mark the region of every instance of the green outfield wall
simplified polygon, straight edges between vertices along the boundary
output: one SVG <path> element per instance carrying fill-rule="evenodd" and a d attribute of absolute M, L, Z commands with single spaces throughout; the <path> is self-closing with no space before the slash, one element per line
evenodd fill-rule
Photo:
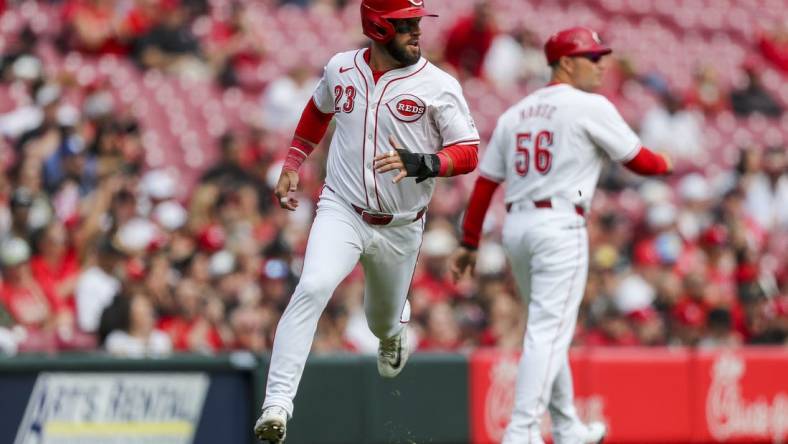
<path fill-rule="evenodd" d="M 255 442 L 251 430 L 263 398 L 269 359 L 245 353 L 217 357 L 185 355 L 164 359 L 131 360 L 95 355 L 77 355 L 0 357 L 0 438 L 0 442 L 12 444 L 42 443 L 101 443 L 246 444 Z M 295 402 L 295 415 L 289 425 L 287 444 L 468 443 L 468 359 L 462 355 L 420 354 L 412 356 L 405 371 L 397 379 L 385 380 L 379 377 L 374 356 L 340 355 L 310 357 Z"/>

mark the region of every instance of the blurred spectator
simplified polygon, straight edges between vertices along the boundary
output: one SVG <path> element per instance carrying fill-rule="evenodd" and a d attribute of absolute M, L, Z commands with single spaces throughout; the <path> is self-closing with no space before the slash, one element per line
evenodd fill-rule
<path fill-rule="evenodd" d="M 202 37 L 203 47 L 207 57 L 217 74 L 219 84 L 226 88 L 238 86 L 246 91 L 257 93 L 265 86 L 258 75 L 259 71 L 267 61 L 265 57 L 266 52 L 263 40 L 254 32 L 256 26 L 252 15 L 249 9 L 238 3 L 233 3 L 223 8 L 217 7 L 218 11 L 213 14 L 215 18 L 209 30 L 205 31 Z"/>
<path fill-rule="evenodd" d="M 786 330 L 788 322 L 788 300 L 785 296 L 772 300 L 762 297 L 757 297 L 748 309 L 748 322 L 750 337 L 750 342 L 756 344 L 780 344 L 785 345 L 788 340 L 788 330 Z"/>
<path fill-rule="evenodd" d="M 454 286 L 447 277 L 447 265 L 446 260 L 456 246 L 456 240 L 453 234 L 446 228 L 429 228 L 424 234 L 420 252 L 421 257 L 414 273 L 412 287 L 414 291 L 425 291 L 432 303 L 445 300 L 454 295 Z"/>
<path fill-rule="evenodd" d="M 76 304 L 74 295 L 80 272 L 80 265 L 76 249 L 70 243 L 68 234 L 63 224 L 59 221 L 55 220 L 40 231 L 37 237 L 36 248 L 36 254 L 31 261 L 31 271 L 36 281 L 51 294 L 54 299 L 75 318 L 76 314 Z"/>
<path fill-rule="evenodd" d="M 642 310 L 631 312 L 628 317 L 632 324 L 636 336 L 640 345 L 655 346 L 665 345 L 667 340 L 667 330 L 665 321 L 659 312 L 650 307 Z"/>
<path fill-rule="evenodd" d="M 207 66 L 200 60 L 201 50 L 198 40 L 191 30 L 190 21 L 190 10 L 186 3 L 180 4 L 176 2 L 163 2 L 160 7 L 165 7 L 164 13 L 160 15 L 160 20 L 137 40 L 135 50 L 135 57 L 140 65 L 147 68 L 153 68 L 175 73 L 185 74 L 197 78 L 206 78 Z"/>
<path fill-rule="evenodd" d="M 746 196 L 746 201 L 745 205 L 753 218 L 766 230 L 788 230 L 788 158 L 786 158 L 786 148 L 782 146 L 775 146 L 767 149 L 763 156 L 761 170 L 755 174 L 745 188 Z"/>
<path fill-rule="evenodd" d="M 684 101 L 688 109 L 697 109 L 708 115 L 713 115 L 730 107 L 727 102 L 728 98 L 726 92 L 719 81 L 717 73 L 713 66 L 708 65 L 698 67 L 695 71 L 693 78 L 693 83 L 689 90 L 684 94 Z"/>
<path fill-rule="evenodd" d="M 731 105 L 734 113 L 740 116 L 748 116 L 754 113 L 759 113 L 769 117 L 778 117 L 782 114 L 783 109 L 767 90 L 761 86 L 760 75 L 755 66 L 748 65 L 744 67 L 746 77 L 743 85 L 731 91 L 730 96 Z"/>
<path fill-rule="evenodd" d="M 492 8 L 488 0 L 480 0 L 475 3 L 472 15 L 459 18 L 448 32 L 444 54 L 445 60 L 457 70 L 460 80 L 469 77 L 482 77 L 483 64 L 497 31 L 495 26 Z"/>
<path fill-rule="evenodd" d="M 429 351 L 438 351 L 449 352 L 459 350 L 462 345 L 462 340 L 459 325 L 451 306 L 446 302 L 441 302 L 431 306 L 428 314 L 425 333 L 418 346 L 418 350 Z"/>
<path fill-rule="evenodd" d="M 29 263 L 31 251 L 29 245 L 21 238 L 12 238 L 2 243 L 2 253 L 0 253 L 0 265 L 2 265 L 2 282 L 0 286 L 0 300 L 6 306 L 18 325 L 31 329 L 46 330 L 53 330 L 57 328 L 70 328 L 73 319 L 68 311 L 62 310 L 63 305 L 53 295 L 46 292 L 33 277 Z"/>
<path fill-rule="evenodd" d="M 220 137 L 219 144 L 221 153 L 221 157 L 216 165 L 206 171 L 200 179 L 202 183 L 212 183 L 217 185 L 223 190 L 234 190 L 239 186 L 245 184 L 253 184 L 259 187 L 265 187 L 250 171 L 251 166 L 247 159 L 248 153 L 245 152 L 245 147 L 241 138 L 236 132 L 227 132 Z"/>
<path fill-rule="evenodd" d="M 716 308 L 708 311 L 706 322 L 707 328 L 706 332 L 699 341 L 698 346 L 702 348 L 719 347 L 733 347 L 741 344 L 741 339 L 733 329 L 731 315 L 728 310 L 721 308 Z"/>
<path fill-rule="evenodd" d="M 260 307 L 258 308 L 240 308 L 235 310 L 230 317 L 230 322 L 235 341 L 233 347 L 258 353 L 271 349 L 272 344 L 273 324 L 273 315 L 271 309 L 267 307 Z"/>
<path fill-rule="evenodd" d="M 602 314 L 597 325 L 590 329 L 583 339 L 583 344 L 590 346 L 629 346 L 638 344 L 638 339 L 629 323 L 614 308 L 610 307 Z"/>
<path fill-rule="evenodd" d="M 677 217 L 677 228 L 683 239 L 692 242 L 696 241 L 700 235 L 700 233 L 712 223 L 712 207 L 713 197 L 711 187 L 706 178 L 701 173 L 690 173 L 680 179 L 677 185 L 681 208 Z"/>
<path fill-rule="evenodd" d="M 84 139 L 77 133 L 73 127 L 68 128 L 64 127 L 61 131 L 61 140 L 57 149 L 44 160 L 44 183 L 47 190 L 53 194 L 64 187 L 73 186 L 78 190 L 80 198 L 86 196 L 96 187 L 97 173 L 97 166 L 95 157 L 88 152 Z"/>
<path fill-rule="evenodd" d="M 684 108 L 679 98 L 673 92 L 666 92 L 660 96 L 661 106 L 653 108 L 647 112 L 641 123 L 640 137 L 645 147 L 667 152 L 676 160 L 677 167 L 680 167 L 681 163 L 693 161 L 702 162 L 705 157 L 705 153 L 701 131 L 702 117 L 695 112 Z"/>
<path fill-rule="evenodd" d="M 120 328 L 110 332 L 106 338 L 104 346 L 109 353 L 117 356 L 139 358 L 150 356 L 161 356 L 170 354 L 172 350 L 172 345 L 167 334 L 155 328 L 155 315 L 152 304 L 147 297 L 141 294 L 135 294 L 131 297 L 121 296 L 117 299 L 122 302 L 122 308 L 123 314 L 120 321 Z"/>
<path fill-rule="evenodd" d="M 165 1 L 159 0 L 134 0 L 123 5 L 111 0 L 67 0 L 64 5 L 63 14 L 66 25 L 61 43 L 85 53 L 99 55 L 111 54 L 118 55 L 127 55 L 131 50 L 136 40 L 153 26 L 157 20 L 157 11 Z"/>
<path fill-rule="evenodd" d="M 703 335 L 707 317 L 710 310 L 709 299 L 711 295 L 710 288 L 705 285 L 705 273 L 702 269 L 687 275 L 684 279 L 685 292 L 672 310 L 673 330 L 674 340 L 683 345 L 696 346 Z"/>
<path fill-rule="evenodd" d="M 759 49 L 764 57 L 785 73 L 788 73 L 788 22 L 783 18 L 783 22 L 778 22 L 777 26 L 770 32 L 762 32 L 758 40 Z"/>
<path fill-rule="evenodd" d="M 541 43 L 535 33 L 525 27 L 516 29 L 511 32 L 498 34 L 493 40 L 483 63 L 483 73 L 485 78 L 492 81 L 499 88 L 505 91 L 525 85 L 541 85 L 549 80 L 550 71 L 545 58 Z"/>
<path fill-rule="evenodd" d="M 17 236 L 24 240 L 32 231 L 30 227 L 31 209 L 34 203 L 34 195 L 28 188 L 20 187 L 13 191 L 10 201 L 11 223 L 9 234 Z"/>
<path fill-rule="evenodd" d="M 311 98 L 318 80 L 307 67 L 299 66 L 289 71 L 286 75 L 279 78 L 270 83 L 261 98 L 264 127 L 269 130 L 285 134 L 292 133 L 300 118 L 305 105 Z"/>
<path fill-rule="evenodd" d="M 521 349 L 523 338 L 523 333 L 525 326 L 524 308 L 521 303 L 508 293 L 497 293 L 489 303 L 489 315 L 486 329 L 481 332 L 479 345 L 484 346 L 493 346 L 501 349 L 516 350 Z"/>
<path fill-rule="evenodd" d="M 170 335 L 175 349 L 179 351 L 214 352 L 223 348 L 226 340 L 229 344 L 230 340 L 224 325 L 224 306 L 215 293 L 201 294 L 200 289 L 193 281 L 185 280 L 180 282 L 176 288 L 176 299 L 180 312 L 176 315 L 162 321 L 160 327 Z"/>
<path fill-rule="evenodd" d="M 103 310 L 110 305 L 121 290 L 121 282 L 115 274 L 118 273 L 118 267 L 125 257 L 122 251 L 109 239 L 105 239 L 100 243 L 97 253 L 96 263 L 81 272 L 77 284 L 75 292 L 78 325 L 80 329 L 86 332 L 97 332 Z"/>
<path fill-rule="evenodd" d="M 48 157 L 60 144 L 62 139 L 62 134 L 58 126 L 58 112 L 62 91 L 59 85 L 52 83 L 46 83 L 34 90 L 34 97 L 35 103 L 42 113 L 38 125 L 20 135 L 16 142 L 18 151 L 23 151 L 40 159 Z"/>

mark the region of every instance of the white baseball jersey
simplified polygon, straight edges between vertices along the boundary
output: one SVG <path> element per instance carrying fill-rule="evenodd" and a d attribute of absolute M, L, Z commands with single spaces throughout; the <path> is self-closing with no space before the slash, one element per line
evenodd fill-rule
<path fill-rule="evenodd" d="M 527 200 L 536 201 L 553 198 L 561 198 L 588 209 L 605 159 L 604 152 L 615 161 L 626 162 L 636 155 L 641 145 L 639 138 L 626 123 L 611 102 L 602 95 L 585 92 L 566 84 L 555 84 L 539 89 L 509 109 L 500 117 L 480 164 L 480 173 L 493 180 L 506 182 L 505 203 L 512 203 Z"/>
<path fill-rule="evenodd" d="M 427 180 L 418 184 L 411 177 L 396 184 L 391 183 L 397 172 L 375 173 L 373 160 L 376 155 L 392 151 L 388 136 L 393 134 L 400 146 L 413 152 L 434 154 L 446 146 L 458 144 L 479 144 L 479 136 L 458 81 L 423 58 L 413 65 L 388 71 L 375 84 L 372 71 L 364 58 L 365 48 L 336 54 L 328 63 L 312 97 L 319 110 L 325 113 L 335 113 L 336 129 L 328 154 L 326 184 L 337 194 L 348 202 L 366 209 L 393 214 L 416 212 L 427 206 L 435 186 L 435 180 Z"/>

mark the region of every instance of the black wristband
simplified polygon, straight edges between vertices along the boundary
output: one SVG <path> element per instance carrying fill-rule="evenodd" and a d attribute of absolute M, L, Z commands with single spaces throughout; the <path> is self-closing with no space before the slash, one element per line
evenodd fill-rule
<path fill-rule="evenodd" d="M 408 177 L 415 177 L 417 184 L 429 178 L 436 177 L 440 169 L 440 158 L 435 154 L 427 154 L 413 153 L 404 149 L 396 149 L 405 167 L 406 171 Z"/>

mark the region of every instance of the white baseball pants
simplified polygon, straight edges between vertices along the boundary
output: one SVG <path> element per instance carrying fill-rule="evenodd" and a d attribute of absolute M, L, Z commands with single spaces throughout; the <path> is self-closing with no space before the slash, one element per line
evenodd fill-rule
<path fill-rule="evenodd" d="M 263 408 L 273 405 L 281 406 L 292 416 L 293 402 L 314 337 L 318 321 L 335 289 L 360 260 L 365 274 L 365 312 L 369 328 L 379 339 L 388 338 L 398 334 L 408 321 L 410 312 L 407 297 L 422 239 L 424 219 L 394 227 L 368 225 L 345 201 L 325 187 L 318 203 L 317 213 L 311 228 L 302 275 L 276 330 Z"/>
<path fill-rule="evenodd" d="M 554 442 L 558 444 L 574 444 L 579 442 L 579 430 L 583 427 L 577 415 L 573 402 L 573 389 L 568 353 L 576 323 L 578 309 L 584 293 L 588 266 L 588 240 L 584 219 L 571 210 L 542 209 L 538 208 L 508 214 L 503 230 L 503 241 L 522 296 L 528 302 L 528 316 L 523 353 L 519 363 L 513 415 L 504 435 L 503 444 L 542 444 L 540 421 L 548 407 L 552 418 Z"/>

